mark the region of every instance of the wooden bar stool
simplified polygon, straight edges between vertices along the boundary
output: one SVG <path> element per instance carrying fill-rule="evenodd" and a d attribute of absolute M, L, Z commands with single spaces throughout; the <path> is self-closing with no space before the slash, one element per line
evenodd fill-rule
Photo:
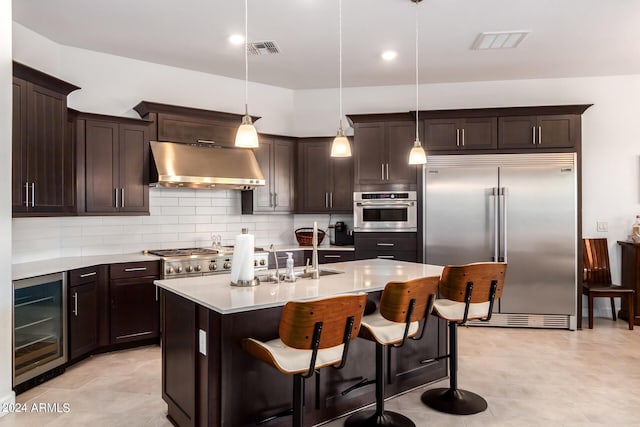
<path fill-rule="evenodd" d="M 388 282 L 383 291 L 378 310 L 371 314 L 363 317 L 359 337 L 376 342 L 376 411 L 361 411 L 351 416 L 346 420 L 344 425 L 349 427 L 358 426 L 416 426 L 409 418 L 401 414 L 384 410 L 384 373 L 387 346 L 401 347 L 408 338 L 417 340 L 422 338 L 426 325 L 426 319 L 432 309 L 437 292 L 439 278 L 436 276 L 417 279 L 405 282 Z M 371 384 L 375 381 L 368 381 L 361 385 Z M 422 328 L 419 327 L 422 320 Z"/>
<path fill-rule="evenodd" d="M 507 265 L 503 263 L 475 263 L 459 266 L 445 266 L 440 280 L 439 291 L 439 296 L 434 305 L 433 314 L 447 321 L 449 326 L 449 354 L 438 358 L 449 357 L 450 387 L 426 390 L 420 398 L 428 406 L 441 412 L 459 415 L 469 415 L 484 411 L 487 407 L 487 403 L 480 395 L 464 390 L 458 389 L 457 380 L 458 353 L 457 348 L 457 326 L 473 319 L 488 321 L 491 317 L 494 301 L 501 297 L 505 274 Z"/>
<path fill-rule="evenodd" d="M 242 346 L 251 355 L 267 363 L 285 374 L 293 375 L 293 426 L 299 427 L 303 426 L 303 411 L 304 379 L 313 376 L 315 370 L 328 366 L 342 368 L 345 363 L 350 341 L 358 335 L 367 297 L 364 293 L 297 302 L 288 302 L 283 309 L 279 326 L 279 339 L 263 342 L 250 338 L 242 339 Z"/>

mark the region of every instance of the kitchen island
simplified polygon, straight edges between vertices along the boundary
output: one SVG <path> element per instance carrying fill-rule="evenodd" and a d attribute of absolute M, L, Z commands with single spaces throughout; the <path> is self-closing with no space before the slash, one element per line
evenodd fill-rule
<path fill-rule="evenodd" d="M 266 341 L 277 337 L 281 311 L 286 302 L 366 291 L 369 295 L 366 312 L 373 311 L 387 282 L 408 280 L 420 277 L 440 275 L 443 267 L 390 260 L 375 259 L 323 265 L 321 269 L 336 273 L 322 276 L 318 279 L 299 279 L 294 283 L 263 283 L 253 288 L 238 288 L 229 286 L 230 276 L 226 274 L 191 278 L 159 280 L 155 282 L 162 290 L 162 366 L 163 398 L 168 405 L 168 417 L 175 424 L 182 426 L 235 426 L 254 425 L 259 421 L 291 408 L 292 378 L 253 358 L 241 349 L 241 338 L 250 337 Z M 375 378 L 375 358 L 374 343 L 356 338 L 350 347 L 346 366 L 340 370 L 326 368 L 305 382 L 305 420 L 310 424 L 318 424 L 374 402 L 375 392 L 373 385 L 356 388 L 343 395 L 344 391 L 364 380 Z M 388 349 L 388 384 L 384 393 L 388 397 L 443 378 L 447 375 L 446 361 L 419 363 L 446 352 L 446 324 L 430 315 L 425 336 L 419 341 L 410 341 L 400 349 Z M 290 425 L 291 417 L 283 417 L 270 422 L 267 426 Z"/>

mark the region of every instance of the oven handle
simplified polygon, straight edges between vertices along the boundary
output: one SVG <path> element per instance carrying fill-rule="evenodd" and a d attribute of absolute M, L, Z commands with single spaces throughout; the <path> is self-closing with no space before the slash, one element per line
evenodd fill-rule
<path fill-rule="evenodd" d="M 406 206 L 410 207 L 415 205 L 415 202 L 386 202 L 383 204 L 372 202 L 356 202 L 356 206 L 372 206 L 381 208 L 390 207 Z"/>

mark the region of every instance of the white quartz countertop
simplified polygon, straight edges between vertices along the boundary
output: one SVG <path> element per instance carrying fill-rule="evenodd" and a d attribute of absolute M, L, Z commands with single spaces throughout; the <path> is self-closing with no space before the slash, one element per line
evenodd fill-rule
<path fill-rule="evenodd" d="M 427 276 L 439 276 L 444 268 L 440 266 L 381 259 L 354 261 L 320 265 L 321 270 L 341 271 L 341 274 L 322 276 L 318 279 L 299 279 L 293 283 L 284 282 L 276 283 L 265 282 L 255 287 L 234 287 L 230 285 L 230 274 L 159 280 L 154 282 L 157 286 L 188 299 L 200 305 L 222 314 L 227 314 L 280 306 L 291 300 L 300 300 L 358 292 L 368 292 L 382 290 L 388 281 L 404 281 Z"/>
<path fill-rule="evenodd" d="M 161 257 L 140 253 L 131 253 L 127 254 L 105 255 L 77 257 L 63 257 L 16 264 L 12 264 L 12 280 L 16 280 L 65 271 L 81 268 L 105 264 L 159 260 Z"/>

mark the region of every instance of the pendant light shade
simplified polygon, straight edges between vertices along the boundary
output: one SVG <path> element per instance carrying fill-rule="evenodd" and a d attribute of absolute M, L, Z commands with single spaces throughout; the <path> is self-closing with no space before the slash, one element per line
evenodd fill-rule
<path fill-rule="evenodd" d="M 342 118 L 343 114 L 342 107 L 342 36 L 342 0 L 339 0 L 339 105 L 339 126 L 337 134 L 332 143 L 330 157 L 351 157 L 351 149 L 348 138 L 345 136 L 342 125 Z"/>
<path fill-rule="evenodd" d="M 419 121 L 418 117 L 419 111 L 419 60 L 418 25 L 418 3 L 422 0 L 410 0 L 416 4 L 415 23 L 415 56 L 416 96 L 416 138 L 409 155 L 409 165 L 422 165 L 427 163 L 426 153 L 419 139 Z"/>
<path fill-rule="evenodd" d="M 242 122 L 237 132 L 235 142 L 235 147 L 250 148 L 257 148 L 259 145 L 257 132 L 248 113 L 248 34 L 248 0 L 245 0 L 245 43 L 244 47 L 245 63 L 245 114 L 242 119 Z"/>

